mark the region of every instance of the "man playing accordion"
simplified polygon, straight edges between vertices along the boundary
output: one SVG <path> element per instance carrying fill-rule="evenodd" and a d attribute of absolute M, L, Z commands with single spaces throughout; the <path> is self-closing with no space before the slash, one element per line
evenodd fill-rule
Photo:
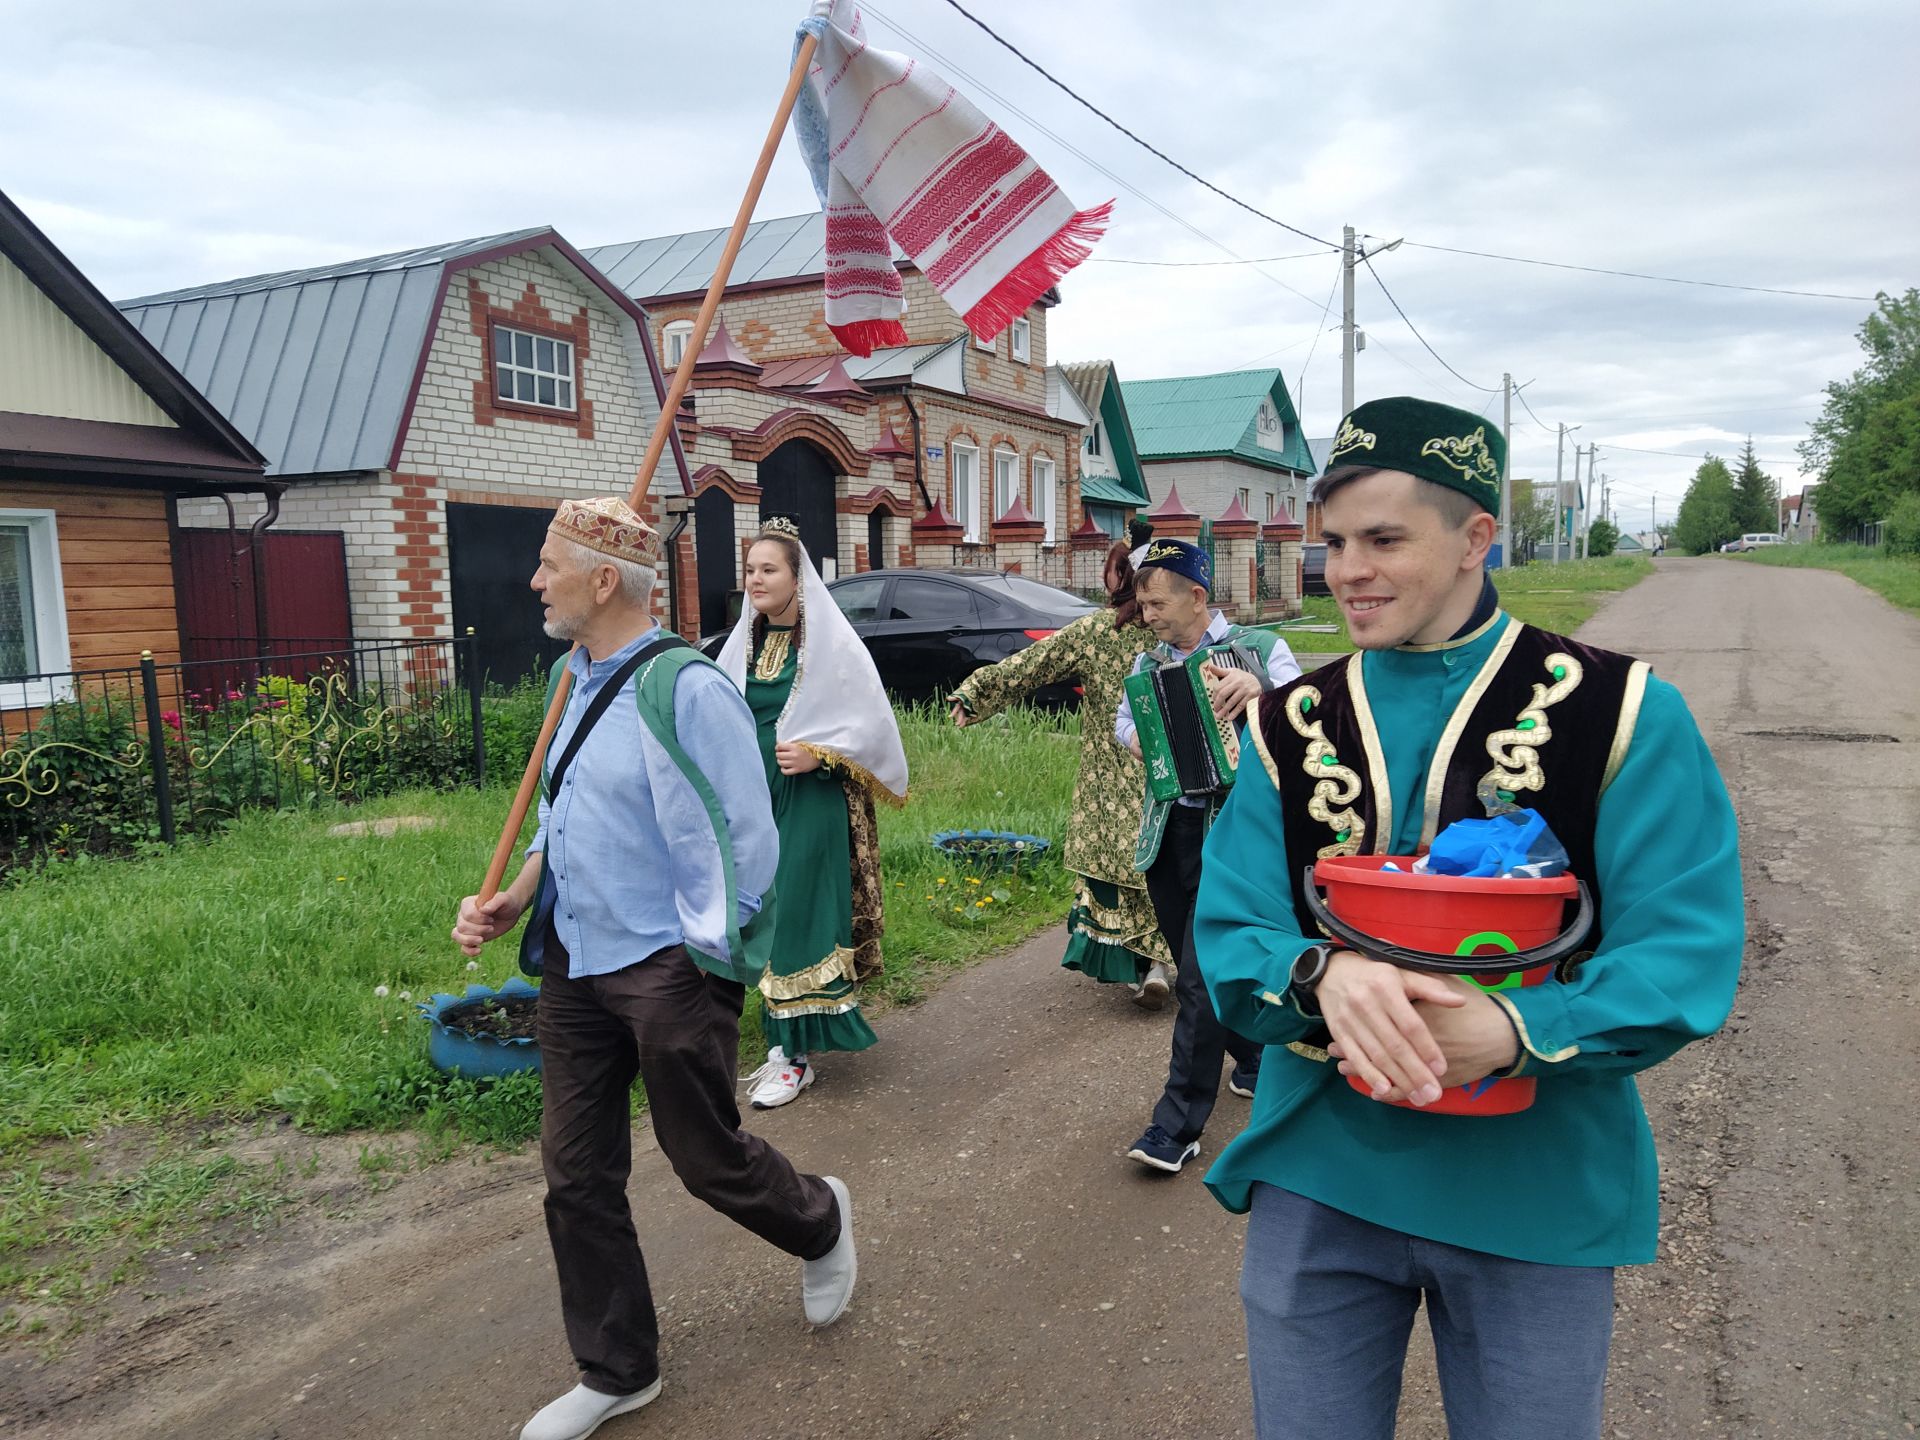
<path fill-rule="evenodd" d="M 1157 797 L 1150 781 L 1134 863 L 1144 873 L 1161 932 L 1177 962 L 1176 993 L 1178 1001 L 1167 1082 L 1148 1127 L 1129 1152 L 1129 1159 L 1174 1174 L 1200 1152 L 1199 1139 L 1216 1101 L 1223 1057 L 1230 1052 L 1236 1064 L 1230 1085 L 1238 1095 L 1251 1096 L 1259 1071 L 1261 1046 L 1220 1026 L 1195 959 L 1192 914 L 1200 879 L 1201 848 L 1224 789 Z M 1202 689 L 1188 689 L 1188 705 L 1204 704 L 1196 725 L 1167 725 L 1165 734 L 1193 736 L 1197 729 L 1218 725 L 1228 754 L 1238 750 L 1233 729 L 1258 695 L 1301 674 L 1288 647 L 1273 632 L 1231 625 L 1210 603 L 1210 568 L 1206 552 L 1185 541 L 1164 538 L 1151 541 L 1137 566 L 1136 589 L 1143 619 L 1160 641 L 1139 659 L 1115 719 L 1115 740 L 1138 756 L 1144 752 L 1131 696 L 1147 671 L 1183 665 L 1204 650 L 1215 657 L 1187 670 Z M 1154 755 L 1149 770 L 1188 770 L 1205 755 Z M 1177 701 L 1177 686 L 1164 692 Z"/>

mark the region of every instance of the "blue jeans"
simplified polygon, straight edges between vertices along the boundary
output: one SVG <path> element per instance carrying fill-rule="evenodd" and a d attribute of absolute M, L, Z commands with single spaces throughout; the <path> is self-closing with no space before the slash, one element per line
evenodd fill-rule
<path fill-rule="evenodd" d="M 1613 1272 L 1610 1268 L 1557 1266 L 1515 1260 L 1417 1238 L 1363 1221 L 1279 1188 L 1254 1186 L 1242 1277 L 1256 1432 L 1260 1440 L 1388 1440 L 1393 1435 L 1409 1335 L 1422 1296 L 1426 1300 L 1450 1436 L 1457 1440 L 1594 1440 L 1601 1435 L 1603 1398 L 1613 1313 Z"/>

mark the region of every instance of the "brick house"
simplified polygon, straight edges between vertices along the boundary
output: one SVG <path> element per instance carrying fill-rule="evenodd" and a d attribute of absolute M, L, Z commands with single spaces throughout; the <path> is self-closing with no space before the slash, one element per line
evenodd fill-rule
<path fill-rule="evenodd" d="M 1125 402 L 1123 388 L 1111 360 L 1065 364 L 1064 372 L 1092 418 L 1082 440 L 1082 503 L 1092 524 L 1113 540 L 1125 537 L 1127 518 L 1151 503 Z"/>
<path fill-rule="evenodd" d="M 181 659 L 172 540 L 177 509 L 204 502 L 192 497 L 258 494 L 278 488 L 263 478 L 264 458 L 134 328 L 6 196 L 0 193 L 0 747 L 42 708 L 80 693 L 72 672 L 136 667 L 147 651 L 163 666 Z"/>
<path fill-rule="evenodd" d="M 517 678 L 557 651 L 540 631 L 538 608 L 525 588 L 552 511 L 565 497 L 627 492 L 653 427 L 664 388 L 644 313 L 552 229 L 541 228 L 123 301 L 119 309 L 268 457 L 268 475 L 286 487 L 267 539 L 323 545 L 273 556 L 274 565 L 299 564 L 298 584 L 277 587 L 311 606 L 339 591 L 351 636 L 338 635 L 339 620 L 285 619 L 293 633 L 328 643 L 408 639 L 476 629 L 483 664 L 495 679 Z M 677 442 L 660 466 L 648 505 L 658 521 L 687 493 L 687 472 Z M 182 526 L 207 528 L 246 525 L 263 512 L 199 502 L 181 505 Z M 682 576 L 672 565 L 666 578 L 670 595 Z"/>
<path fill-rule="evenodd" d="M 1172 492 L 1205 518 L 1220 516 L 1235 502 L 1255 522 L 1302 523 L 1314 464 L 1280 369 L 1263 369 L 1208 375 L 1124 382 L 1123 390 L 1148 490 L 1154 501 L 1164 503 Z"/>
<path fill-rule="evenodd" d="M 990 344 L 979 343 L 918 270 L 902 258 L 908 343 L 857 359 L 842 352 L 823 321 L 824 219 L 818 212 L 756 222 L 745 237 L 713 334 L 697 361 L 690 404 L 678 419 L 694 493 L 699 612 L 679 615 L 682 629 L 719 630 L 736 605 L 743 548 L 764 517 L 794 516 L 811 553 L 829 575 L 900 565 L 1005 567 L 1056 584 L 1086 589 L 1097 585 L 1102 532 L 1089 525 L 1082 498 L 1081 437 L 1095 417 L 1049 353 L 1047 318 L 1059 295 L 1050 291 Z M 644 306 L 665 366 L 678 362 L 723 244 L 724 230 L 711 230 L 591 248 L 584 253 L 624 295 Z"/>

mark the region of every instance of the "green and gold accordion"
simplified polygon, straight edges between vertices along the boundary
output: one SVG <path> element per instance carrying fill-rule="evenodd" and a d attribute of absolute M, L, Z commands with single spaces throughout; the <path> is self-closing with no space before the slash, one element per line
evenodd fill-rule
<path fill-rule="evenodd" d="M 1257 652 L 1245 646 L 1221 646 L 1196 652 L 1183 661 L 1170 661 L 1129 676 L 1124 684 L 1146 768 L 1149 795 L 1157 801 L 1216 796 L 1231 788 L 1241 753 L 1235 724 L 1217 719 L 1212 708 L 1209 682 L 1200 673 L 1202 665 L 1245 670 L 1265 679 L 1266 665 Z"/>

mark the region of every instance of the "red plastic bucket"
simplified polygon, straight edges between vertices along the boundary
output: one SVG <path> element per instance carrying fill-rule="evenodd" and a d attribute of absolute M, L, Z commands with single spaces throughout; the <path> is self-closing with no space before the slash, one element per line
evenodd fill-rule
<path fill-rule="evenodd" d="M 1440 955 L 1479 956 L 1532 949 L 1553 942 L 1562 932 L 1566 905 L 1578 897 L 1579 885 L 1571 874 L 1544 879 L 1465 878 L 1411 873 L 1414 857 L 1366 855 L 1321 859 L 1314 868 L 1314 880 L 1326 893 L 1327 907 L 1335 917 L 1370 935 L 1404 947 Z M 1448 1088 L 1436 1103 L 1422 1108 L 1426 1113 L 1484 1116 L 1515 1113 L 1531 1107 L 1536 1081 L 1524 1076 Z M 1464 977 L 1490 991 L 1536 985 L 1551 979 L 1554 965 L 1540 965 L 1531 970 Z M 1364 1095 L 1371 1092 L 1357 1077 L 1349 1076 L 1349 1083 Z M 1399 872 L 1382 871 L 1389 861 L 1401 867 Z"/>

